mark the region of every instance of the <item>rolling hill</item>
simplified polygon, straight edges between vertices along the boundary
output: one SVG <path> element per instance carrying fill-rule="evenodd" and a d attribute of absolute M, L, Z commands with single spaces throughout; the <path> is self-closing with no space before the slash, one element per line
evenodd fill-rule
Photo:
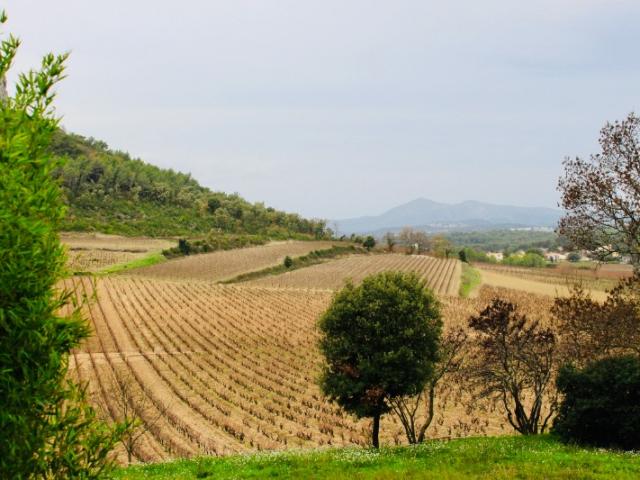
<path fill-rule="evenodd" d="M 260 203 L 250 203 L 238 195 L 213 191 L 201 185 L 188 174 L 160 168 L 131 157 L 126 152 L 110 149 L 104 142 L 59 130 L 55 135 L 51 147 L 53 155 L 66 159 L 54 173 L 61 183 L 67 204 L 67 216 L 62 229 L 73 231 L 96 231 L 109 234 L 159 236 L 201 236 L 212 231 L 223 234 L 249 234 L 281 239 L 306 237 L 321 238 L 325 236 L 325 222 L 321 220 L 308 220 L 296 214 L 279 211 Z"/>
<path fill-rule="evenodd" d="M 542 207 L 522 207 L 484 203 L 475 201 L 467 201 L 456 204 L 441 203 L 423 198 L 420 198 L 391 209 L 379 215 L 337 220 L 338 229 L 341 234 L 362 233 L 380 234 L 389 231 L 397 231 L 406 226 L 417 228 L 430 232 L 470 231 L 504 229 L 509 228 L 542 227 L 553 228 L 563 213 L 559 210 Z"/>

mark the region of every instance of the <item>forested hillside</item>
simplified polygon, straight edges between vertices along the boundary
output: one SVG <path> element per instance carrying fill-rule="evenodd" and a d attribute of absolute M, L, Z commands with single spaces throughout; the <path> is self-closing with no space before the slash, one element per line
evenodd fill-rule
<path fill-rule="evenodd" d="M 326 235 L 326 223 L 320 220 L 309 220 L 268 207 L 261 203 L 251 204 L 238 195 L 212 191 L 202 186 L 188 174 L 162 169 L 130 157 L 128 153 L 110 149 L 104 142 L 61 131 L 55 135 L 52 147 L 54 153 L 68 160 L 54 173 L 60 180 L 66 195 L 68 210 L 63 226 L 64 230 L 85 230 L 130 235 L 198 236 L 212 231 L 261 235 L 278 238 L 309 236 L 320 238 Z"/>

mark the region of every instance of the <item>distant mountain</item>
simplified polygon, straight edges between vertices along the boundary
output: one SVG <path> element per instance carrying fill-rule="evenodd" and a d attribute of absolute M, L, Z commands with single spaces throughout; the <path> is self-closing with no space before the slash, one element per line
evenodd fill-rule
<path fill-rule="evenodd" d="M 397 231 L 407 226 L 424 230 L 428 232 L 442 232 L 501 229 L 510 228 L 551 228 L 555 227 L 562 214 L 560 210 L 542 207 L 522 207 L 490 204 L 474 201 L 467 201 L 456 204 L 439 203 L 428 199 L 420 198 L 394 208 L 377 216 L 370 216 L 333 221 L 337 226 L 340 234 L 362 233 L 373 234 L 380 234 L 390 231 Z"/>

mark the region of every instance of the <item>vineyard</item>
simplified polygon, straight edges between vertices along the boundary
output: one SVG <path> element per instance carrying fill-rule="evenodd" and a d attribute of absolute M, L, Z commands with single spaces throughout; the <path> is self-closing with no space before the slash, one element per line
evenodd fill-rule
<path fill-rule="evenodd" d="M 293 256 L 304 255 L 312 251 L 331 248 L 333 243 L 325 241 L 287 241 L 285 242 L 273 242 L 266 245 L 229 250 L 183 257 L 148 267 L 135 270 L 135 274 L 147 277 L 170 279 L 186 279 L 219 281 L 231 278 L 240 274 L 262 269 L 282 263 L 286 255 Z"/>
<path fill-rule="evenodd" d="M 331 246 L 330 242 L 281 242 L 263 246 L 191 256 L 131 271 L 132 275 L 67 278 L 64 287 L 75 292 L 95 333 L 84 345 L 73 352 L 71 374 L 87 384 L 93 402 L 106 419 L 121 419 L 126 409 L 132 409 L 145 425 L 142 436 L 133 449 L 133 459 L 145 462 L 202 455 L 222 455 L 251 451 L 369 444 L 370 421 L 354 419 L 323 398 L 317 383 L 322 361 L 317 348 L 317 319 L 330 303 L 334 291 L 348 279 L 358 282 L 368 275 L 387 270 L 413 271 L 423 278 L 442 300 L 445 328 L 466 327 L 468 319 L 497 295 L 516 301 L 529 315 L 548 310 L 553 298 L 515 290 L 483 286 L 472 299 L 458 298 L 462 265 L 456 260 L 415 255 L 381 254 L 354 255 L 239 284 L 220 285 L 216 281 L 280 262 L 285 255 L 297 255 Z M 456 381 L 445 381 L 439 387 L 434 421 L 429 430 L 429 437 L 444 438 L 500 434 L 511 432 L 497 405 L 487 400 L 473 402 Z M 404 430 L 395 416 L 387 414 L 382 421 L 381 442 L 391 445 L 405 443 Z M 117 455 L 124 462 L 127 456 L 122 444 Z"/>
<path fill-rule="evenodd" d="M 77 233 L 63 233 L 60 238 L 68 251 L 67 267 L 74 272 L 96 272 L 111 266 L 128 262 L 145 257 L 151 253 L 175 246 L 176 241 L 140 237 L 132 238 L 113 235 Z"/>
<path fill-rule="evenodd" d="M 441 295 L 457 295 L 460 285 L 461 265 L 459 261 L 451 259 L 441 259 L 427 256 L 417 255 L 383 254 L 385 255 L 357 255 L 286 273 L 249 282 L 250 285 L 283 288 L 335 289 L 341 287 L 348 278 L 357 283 L 368 275 L 388 270 L 413 271 L 425 280 L 433 291 Z"/>
<path fill-rule="evenodd" d="M 595 288 L 591 282 L 587 280 L 568 277 L 557 277 L 542 279 L 527 275 L 512 274 L 506 273 L 498 269 L 485 268 L 484 264 L 480 269 L 483 285 L 531 293 L 536 295 L 552 297 L 557 296 L 569 296 L 575 285 L 579 285 L 587 291 L 593 299 L 603 302 L 607 295 L 603 288 Z M 608 281 L 610 284 L 609 289 L 616 283 L 612 281 Z"/>
<path fill-rule="evenodd" d="M 499 274 L 522 279 L 559 285 L 578 283 L 589 289 L 598 290 L 604 290 L 612 288 L 619 279 L 631 276 L 633 272 L 631 265 L 613 264 L 594 265 L 586 268 L 579 268 L 567 263 L 563 263 L 550 268 L 532 268 L 508 266 L 504 265 L 477 264 L 482 270 L 494 272 Z"/>
<path fill-rule="evenodd" d="M 82 381 L 88 381 L 93 399 L 107 416 L 118 417 L 119 405 L 112 389 L 114 378 L 126 379 L 140 416 L 149 428 L 135 450 L 135 459 L 150 461 L 204 454 L 219 455 L 253 450 L 284 449 L 330 445 L 365 445 L 369 437 L 369 424 L 344 414 L 323 398 L 316 384 L 320 363 L 315 322 L 330 300 L 331 292 L 246 286 L 225 286 L 195 281 L 175 281 L 118 276 L 93 280 L 87 277 L 68 279 L 65 285 L 80 297 L 91 297 L 95 290 L 98 298 L 84 306 L 96 334 L 74 353 L 72 363 L 74 375 Z M 490 411 L 479 415 L 452 385 L 443 387 L 435 421 L 430 430 L 430 436 L 447 437 L 504 433 L 508 430 L 501 416 Z M 448 297 L 443 300 L 446 327 L 464 324 L 496 291 L 484 288 L 479 298 L 472 300 Z M 404 442 L 404 433 L 393 417 L 388 414 L 383 422 L 383 441 L 392 444 Z M 534 309 L 539 303 L 538 298 L 517 294 Z"/>

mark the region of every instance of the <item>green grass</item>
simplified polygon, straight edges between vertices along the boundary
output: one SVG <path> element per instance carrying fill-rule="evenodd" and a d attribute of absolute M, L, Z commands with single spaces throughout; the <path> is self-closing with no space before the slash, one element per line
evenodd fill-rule
<path fill-rule="evenodd" d="M 351 245 L 344 246 L 342 245 L 333 245 L 331 248 L 313 251 L 305 255 L 292 258 L 292 265 L 288 268 L 283 264 L 278 265 L 255 271 L 242 274 L 230 279 L 219 282 L 225 284 L 244 282 L 272 275 L 276 275 L 322 263 L 326 260 L 346 255 L 360 253 L 364 253 L 364 249 Z"/>
<path fill-rule="evenodd" d="M 479 271 L 467 263 L 462 263 L 462 274 L 460 287 L 459 291 L 460 297 L 467 298 L 475 288 L 479 286 L 481 282 L 481 276 Z"/>
<path fill-rule="evenodd" d="M 351 448 L 242 455 L 215 458 L 211 457 L 129 467 L 116 471 L 115 478 L 131 480 L 146 479 L 255 479 L 259 478 L 302 479 L 483 479 L 635 479 L 640 478 L 640 455 L 636 454 L 582 448 L 564 445 L 549 436 L 513 437 L 482 437 L 443 441 L 431 441 L 419 446 L 382 448 L 379 452 L 369 449 Z"/>
<path fill-rule="evenodd" d="M 131 262 L 122 263 L 110 266 L 95 272 L 96 275 L 104 275 L 118 273 L 137 268 L 149 266 L 166 261 L 167 260 L 161 252 L 154 252 L 147 256 L 129 261 Z"/>

